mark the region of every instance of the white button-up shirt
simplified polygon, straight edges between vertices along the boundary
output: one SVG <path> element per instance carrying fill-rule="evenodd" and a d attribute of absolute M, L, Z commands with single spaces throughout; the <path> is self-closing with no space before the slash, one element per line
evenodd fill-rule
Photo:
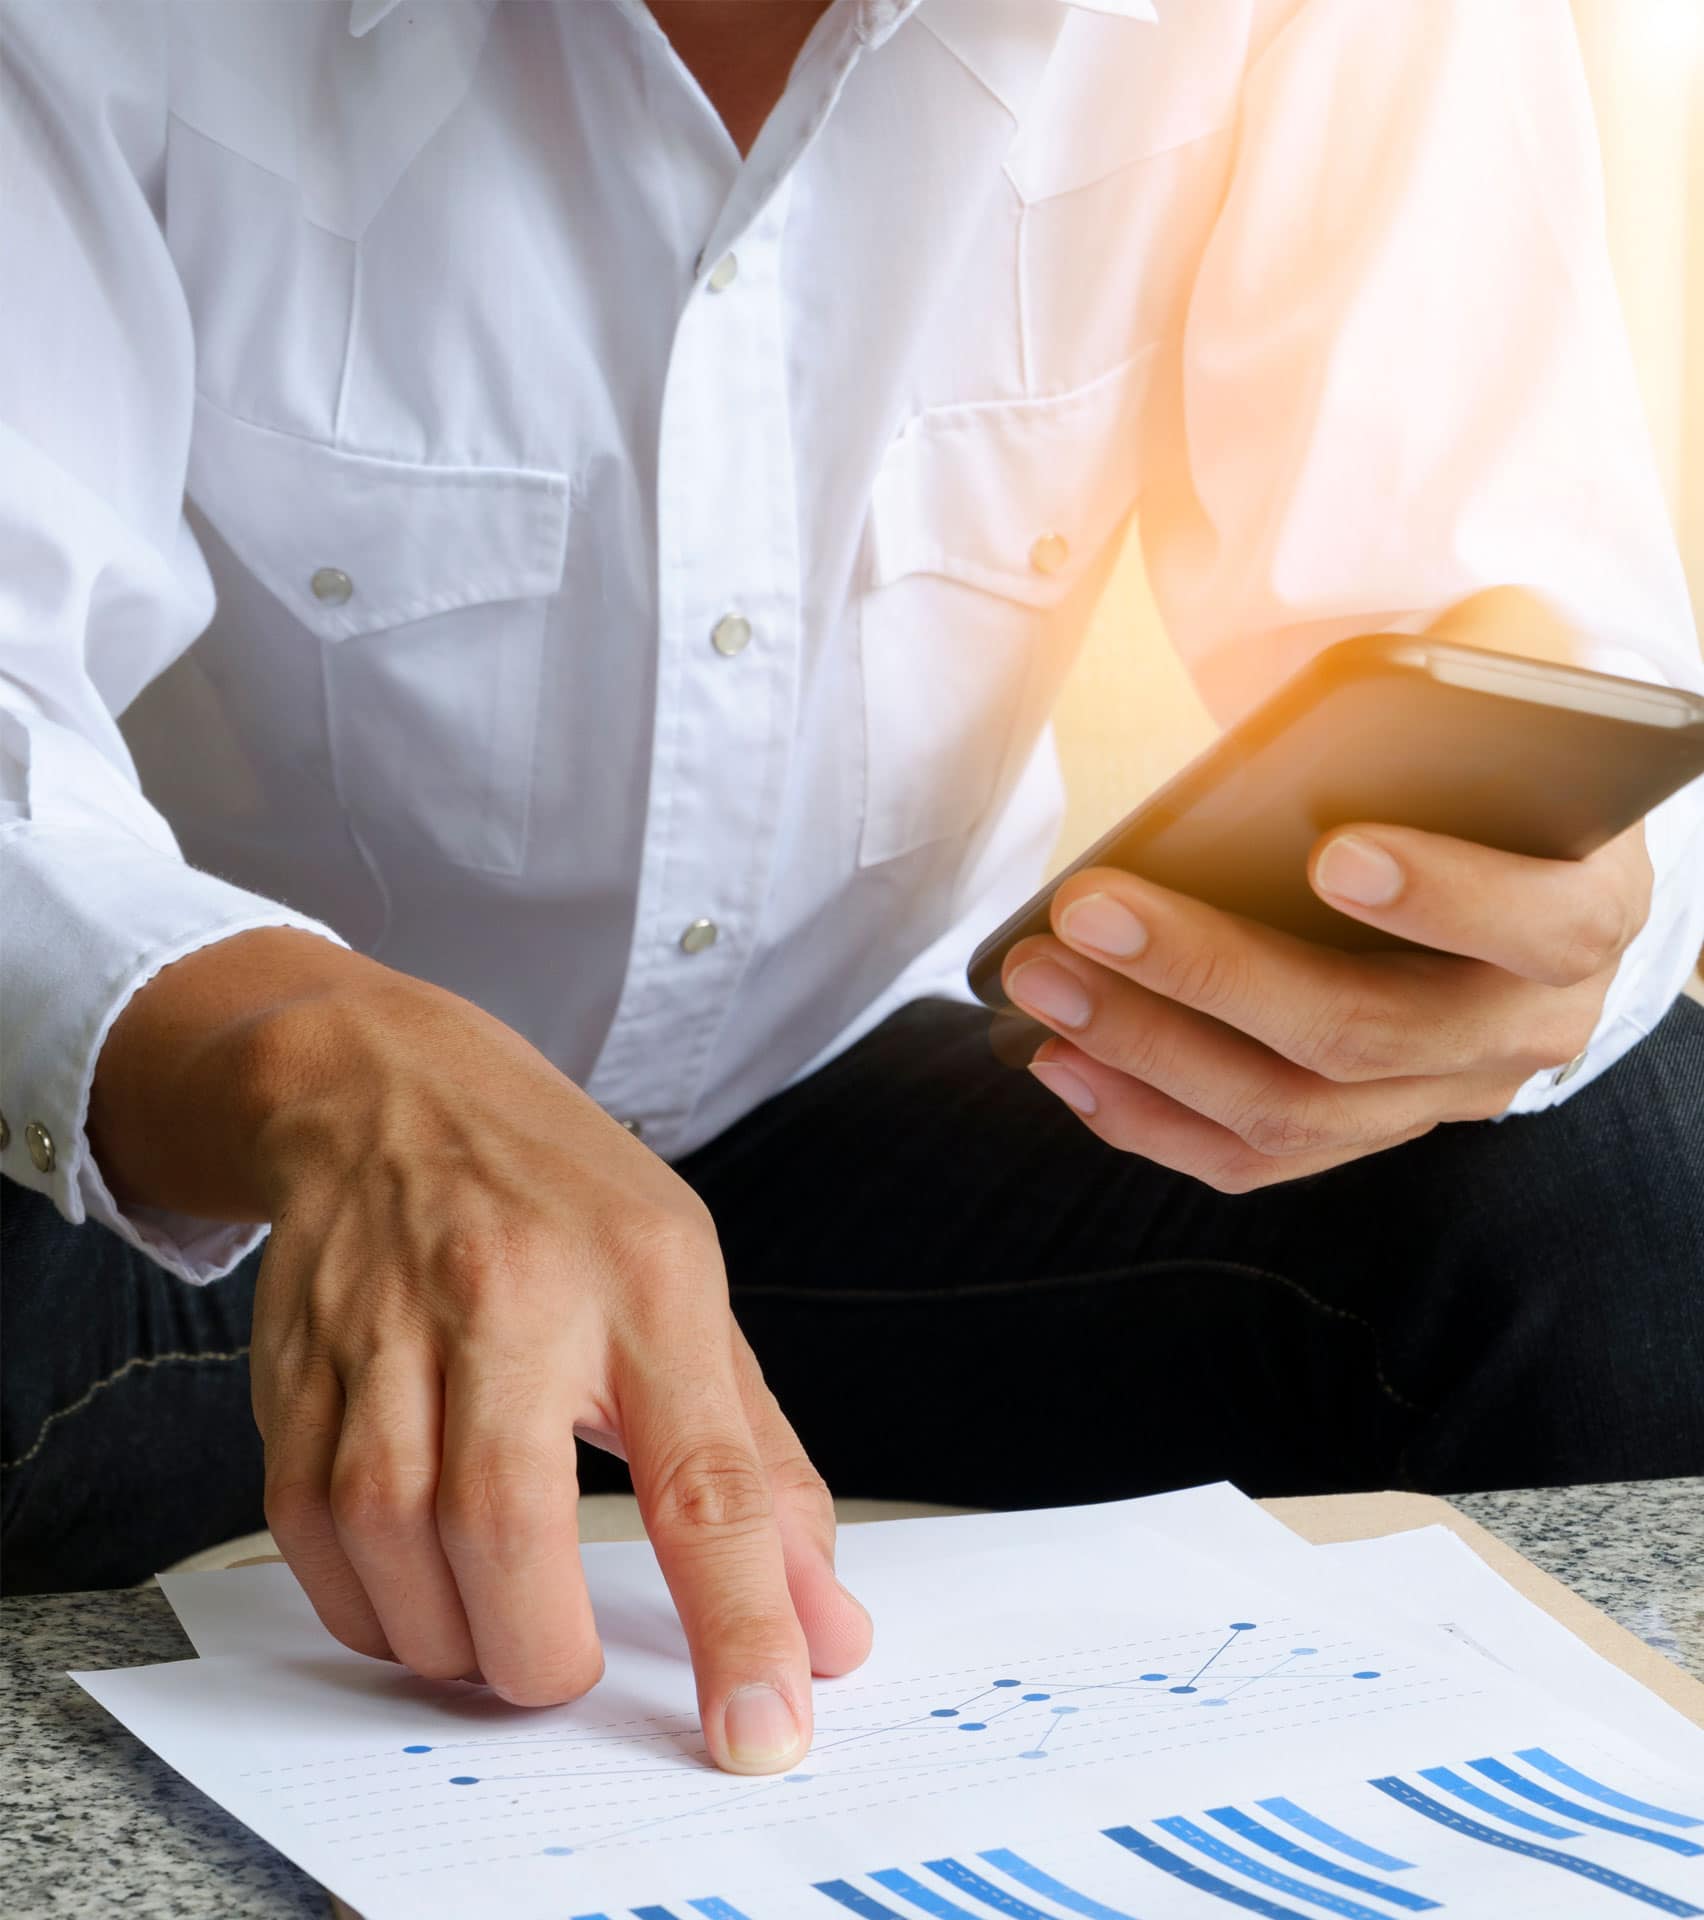
<path fill-rule="evenodd" d="M 969 948 L 1036 884 L 1060 814 L 1048 714 L 1133 513 L 1168 627 L 1219 716 L 1230 720 L 1323 644 L 1366 628 L 1416 630 L 1470 592 L 1508 582 L 1548 594 L 1610 669 L 1699 684 L 1695 633 L 1645 438 L 1605 252 L 1590 109 L 1563 0 L 834 0 L 746 160 L 639 0 L 186 4 L 8 0 L 0 366 L 0 769 L 5 917 L 4 1170 L 197 1279 L 222 1271 L 250 1235 L 113 1205 L 82 1133 L 97 1048 L 125 999 L 169 960 L 243 927 L 306 924 L 467 995 L 511 1023 L 666 1157 L 684 1154 L 921 992 L 959 992 Z M 1704 939 L 1696 797 L 1656 816 L 1657 908 L 1617 981 L 1579 1088 L 1659 1018 Z M 35 1120 L 57 1145 L 44 1173 L 15 1144 Z M 1563 1097 L 1544 1075 L 1516 1105 Z"/>

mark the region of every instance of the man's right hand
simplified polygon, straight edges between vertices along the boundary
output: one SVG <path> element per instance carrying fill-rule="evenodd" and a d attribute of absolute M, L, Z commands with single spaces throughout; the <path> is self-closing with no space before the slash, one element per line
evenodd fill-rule
<path fill-rule="evenodd" d="M 575 1434 L 624 1456 L 692 1654 L 707 1750 L 720 1767 L 756 1774 L 792 1765 L 811 1740 L 810 1675 L 852 1669 L 869 1651 L 869 1618 L 833 1576 L 833 1507 L 733 1320 L 713 1223 L 692 1190 L 513 1031 L 460 998 L 296 932 L 263 929 L 212 946 L 162 971 L 125 1009 L 101 1052 L 89 1125 L 98 1158 L 119 1199 L 274 1223 L 257 1287 L 252 1354 L 255 1412 L 265 1441 L 267 1522 L 326 1625 L 346 1645 L 435 1677 L 479 1676 L 505 1698 L 529 1706 L 573 1699 L 597 1681 L 603 1661 L 577 1553 Z"/>

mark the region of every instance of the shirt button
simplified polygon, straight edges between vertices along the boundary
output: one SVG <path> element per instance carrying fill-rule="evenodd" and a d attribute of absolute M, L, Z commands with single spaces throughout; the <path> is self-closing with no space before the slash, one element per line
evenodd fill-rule
<path fill-rule="evenodd" d="M 1045 575 L 1055 574 L 1065 565 L 1070 553 L 1070 546 L 1065 537 L 1056 532 L 1050 532 L 1039 537 L 1031 547 L 1029 557 L 1031 566 L 1036 571 Z"/>
<path fill-rule="evenodd" d="M 30 1121 L 25 1128 L 25 1141 L 31 1161 L 39 1172 L 45 1175 L 53 1172 L 56 1161 L 55 1146 L 51 1135 L 45 1126 L 38 1121 Z"/>
<path fill-rule="evenodd" d="M 353 592 L 353 584 L 349 576 L 341 570 L 333 567 L 322 567 L 312 575 L 310 585 L 314 598 L 327 605 L 341 605 L 349 601 Z"/>
<path fill-rule="evenodd" d="M 719 619 L 711 631 L 711 643 L 719 654 L 730 657 L 738 654 L 747 646 L 751 638 L 752 630 L 749 622 L 738 614 L 728 614 Z"/>
<path fill-rule="evenodd" d="M 682 950 L 690 954 L 701 952 L 714 944 L 718 936 L 718 929 L 714 922 L 705 918 L 699 918 L 690 923 L 681 934 L 679 944 Z"/>
<path fill-rule="evenodd" d="M 711 270 L 705 283 L 710 292 L 719 293 L 731 285 L 737 276 L 738 264 L 736 255 L 730 251 L 722 257 Z"/>

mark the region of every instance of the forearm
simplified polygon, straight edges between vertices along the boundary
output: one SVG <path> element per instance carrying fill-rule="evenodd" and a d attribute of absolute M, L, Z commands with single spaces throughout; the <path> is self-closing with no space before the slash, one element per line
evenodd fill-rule
<path fill-rule="evenodd" d="M 114 1197 L 124 1205 L 163 1208 L 225 1222 L 259 1222 L 270 1217 L 270 1199 L 256 1143 L 267 1120 L 324 1074 L 335 1021 L 324 1021 L 325 1039 L 316 1043 L 315 1011 L 359 1000 L 396 975 L 375 963 L 307 932 L 263 927 L 220 940 L 167 966 L 135 994 L 113 1025 L 99 1056 L 90 1098 L 88 1132 L 97 1162 Z"/>

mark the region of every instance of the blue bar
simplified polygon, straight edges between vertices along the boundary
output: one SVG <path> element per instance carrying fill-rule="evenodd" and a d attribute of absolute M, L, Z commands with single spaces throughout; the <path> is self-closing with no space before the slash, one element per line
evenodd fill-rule
<path fill-rule="evenodd" d="M 644 1907 L 631 1910 L 635 1920 L 675 1920 L 674 1916 L 665 1908 L 659 1905 L 649 1905 Z"/>
<path fill-rule="evenodd" d="M 1369 1784 L 1432 1821 L 1491 1846 L 1562 1869 L 1683 1920 L 1699 1920 L 1704 1910 L 1585 1858 L 1579 1858 L 1482 1825 L 1395 1776 L 1372 1780 Z"/>
<path fill-rule="evenodd" d="M 959 1889 L 1011 1920 L 1055 1920 L 1051 1916 L 1021 1900 L 951 1857 L 924 1862 L 929 1869 Z"/>
<path fill-rule="evenodd" d="M 1704 1820 L 1654 1805 L 1609 1787 L 1584 1774 L 1542 1749 L 1519 1750 L 1517 1757 L 1565 1785 L 1605 1804 L 1667 1824 L 1683 1828 L 1704 1827 Z"/>
<path fill-rule="evenodd" d="M 1282 1894 L 1314 1904 L 1347 1920 L 1388 1920 L 1386 1916 L 1342 1894 L 1315 1887 L 1268 1866 L 1222 1840 L 1184 1816 L 1171 1816 L 1155 1821 L 1160 1828 L 1216 1862 Z"/>
<path fill-rule="evenodd" d="M 874 1872 L 870 1876 L 889 1891 L 907 1898 L 934 1920 L 978 1920 L 977 1916 L 901 1870 L 886 1869 Z"/>
<path fill-rule="evenodd" d="M 1416 1912 L 1436 1909 L 1440 1902 L 1342 1866 L 1298 1844 L 1234 1807 L 1226 1806 L 1209 1810 L 1209 1816 L 1247 1840 L 1291 1864 L 1305 1869 L 1319 1876 L 1386 1901 L 1395 1906 Z"/>
<path fill-rule="evenodd" d="M 1048 1896 L 1056 1903 L 1093 1920 L 1135 1920 L 1135 1916 L 1110 1906 L 1067 1886 L 1008 1849 L 995 1849 L 982 1852 L 980 1856 L 1034 1891 Z"/>
<path fill-rule="evenodd" d="M 862 1920 L 906 1920 L 906 1916 L 901 1915 L 843 1879 L 814 1883 L 816 1890 L 837 1902 Z"/>
<path fill-rule="evenodd" d="M 1468 1804 L 1501 1819 L 1506 1823 L 1551 1838 L 1571 1839 L 1580 1837 L 1577 1830 L 1556 1825 L 1524 1810 L 1478 1786 L 1446 1767 L 1421 1768 L 1422 1777 Z"/>
<path fill-rule="evenodd" d="M 1668 1833 L 1660 1832 L 1605 1814 L 1578 1802 L 1569 1800 L 1526 1778 L 1502 1762 L 1487 1757 L 1468 1762 L 1473 1769 L 1526 1799 L 1581 1823 L 1636 1839 L 1686 1857 L 1704 1857 L 1704 1846 Z"/>
<path fill-rule="evenodd" d="M 1393 1872 L 1412 1869 L 1413 1863 L 1402 1860 L 1358 1840 L 1307 1811 L 1288 1798 L 1280 1796 L 1261 1800 L 1257 1805 L 1316 1841 L 1366 1865 Z"/>
<path fill-rule="evenodd" d="M 1620 1807 L 1621 1812 L 1644 1812 L 1646 1820 L 1662 1820 L 1665 1826 L 1704 1826 L 1704 1820 L 1695 1820 L 1689 1812 L 1672 1812 L 1666 1807 L 1652 1807 L 1649 1801 L 1640 1801 L 1628 1793 L 1620 1793 L 1585 1774 L 1541 1747 L 1522 1747 L 1515 1757 L 1558 1781 L 1566 1788 L 1574 1788 L 1575 1793 L 1589 1793 L 1592 1799 L 1600 1799 L 1605 1807 Z"/>
<path fill-rule="evenodd" d="M 747 1920 L 747 1916 L 719 1897 L 689 1899 L 688 1904 L 708 1920 Z"/>
<path fill-rule="evenodd" d="M 608 1920 L 608 1916 L 601 1913 L 589 1913 L 576 1916 L 573 1916 L 573 1920 Z"/>
<path fill-rule="evenodd" d="M 1206 1872 L 1129 1826 L 1104 1830 L 1106 1836 L 1168 1874 L 1198 1889 L 1271 1920 L 1309 1920 L 1305 1916 Z"/>

